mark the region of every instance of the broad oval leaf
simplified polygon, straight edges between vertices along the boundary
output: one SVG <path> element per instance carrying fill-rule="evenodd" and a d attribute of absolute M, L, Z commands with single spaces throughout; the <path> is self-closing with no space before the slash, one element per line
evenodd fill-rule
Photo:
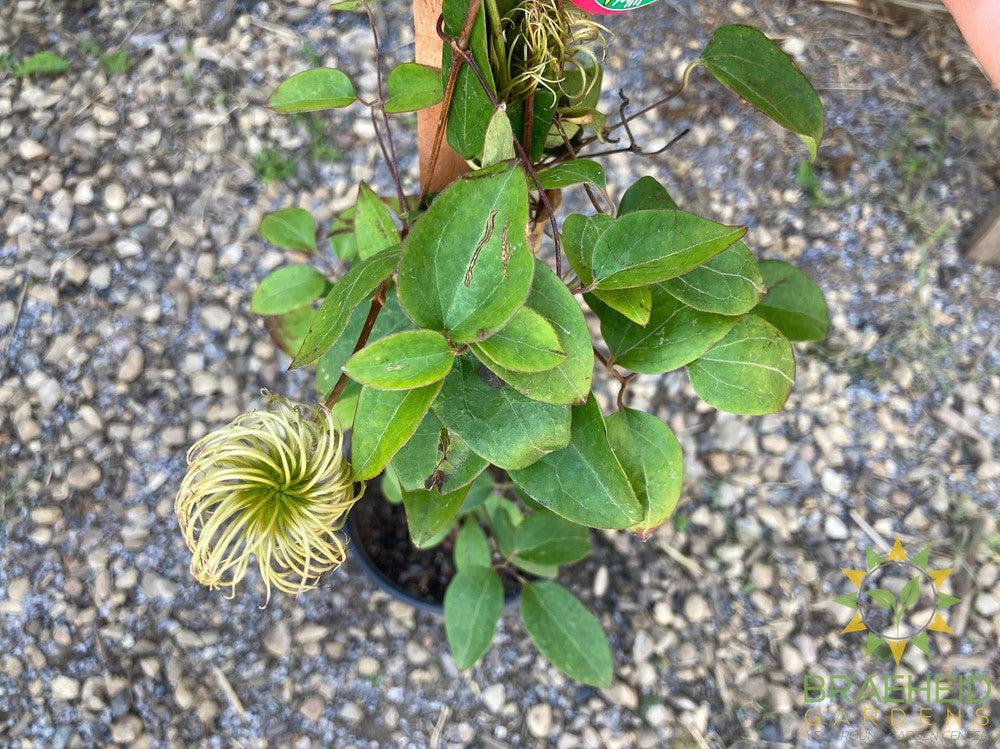
<path fill-rule="evenodd" d="M 683 274 L 718 254 L 741 238 L 746 232 L 746 228 L 726 226 L 680 210 L 641 210 L 621 216 L 600 236 L 592 252 L 591 265 L 594 280 L 601 288 L 612 289 L 647 285 Z"/>
<path fill-rule="evenodd" d="M 280 113 L 293 113 L 318 111 L 348 106 L 357 99 L 353 84 L 343 72 L 332 68 L 317 68 L 299 72 L 280 84 L 268 101 L 268 106 Z"/>
<path fill-rule="evenodd" d="M 379 474 L 391 458 L 413 435 L 441 388 L 441 381 L 430 385 L 406 391 L 385 391 L 363 386 L 359 397 L 352 434 L 351 451 L 353 472 L 356 480 L 367 480 Z"/>
<path fill-rule="evenodd" d="M 487 127 L 484 142 L 482 157 L 480 161 L 482 166 L 486 167 L 514 159 L 516 155 L 513 140 L 514 136 L 510 120 L 506 112 L 506 107 L 502 104 L 493 114 Z"/>
<path fill-rule="evenodd" d="M 409 532 L 413 544 L 418 548 L 424 548 L 434 545 L 441 533 L 449 531 L 454 524 L 463 500 L 468 491 L 468 486 L 446 495 L 434 490 L 421 489 L 411 490 L 402 489 L 402 500 L 405 508 Z"/>
<path fill-rule="evenodd" d="M 680 301 L 691 307 L 706 312 L 729 315 L 741 315 L 751 310 L 760 300 L 765 290 L 764 280 L 757 262 L 743 241 L 739 241 L 692 271 L 663 282 L 664 288 Z"/>
<path fill-rule="evenodd" d="M 798 135 L 803 140 L 814 160 L 822 136 L 824 115 L 822 103 L 813 86 L 784 51 L 757 29 L 744 25 L 726 25 L 717 28 L 701 55 L 701 61 L 717 80 L 775 122 Z"/>
<path fill-rule="evenodd" d="M 489 567 L 492 562 L 492 555 L 487 537 L 475 519 L 469 517 L 465 521 L 455 540 L 454 557 L 456 568 L 461 570 L 467 567 Z"/>
<path fill-rule="evenodd" d="M 622 196 L 619 205 L 618 215 L 620 216 L 640 210 L 661 209 L 678 209 L 677 204 L 663 185 L 651 176 L 644 176 L 631 185 Z"/>
<path fill-rule="evenodd" d="M 570 263 L 582 284 L 589 286 L 593 284 L 592 261 L 593 250 L 601 236 L 615 223 L 614 217 L 604 214 L 589 216 L 581 214 L 571 214 L 565 220 L 561 231 L 562 247 Z"/>
<path fill-rule="evenodd" d="M 643 520 L 630 529 L 644 540 L 648 539 L 657 528 L 669 519 L 677 505 L 682 488 L 684 459 L 680 444 L 670 428 L 653 415 L 633 409 L 625 408 L 607 417 L 606 423 L 609 442 L 644 509 Z"/>
<path fill-rule="evenodd" d="M 508 324 L 498 332 L 477 344 L 473 344 L 473 350 L 482 358 L 486 358 L 502 367 L 516 371 L 527 372 L 536 372 L 552 369 L 567 358 L 553 326 L 538 313 L 526 306 L 520 308 Z"/>
<path fill-rule="evenodd" d="M 592 395 L 586 404 L 573 407 L 571 435 L 568 447 L 548 453 L 526 468 L 508 471 L 512 481 L 532 498 L 547 509 L 575 523 L 596 528 L 620 529 L 634 525 L 642 520 L 643 509 L 609 444 L 602 415 L 595 399 Z"/>
<path fill-rule="evenodd" d="M 515 532 L 514 545 L 515 553 L 520 559 L 542 565 L 555 565 L 572 563 L 586 557 L 591 551 L 589 530 L 585 527 L 566 520 L 550 512 L 537 512 L 528 516 Z"/>
<path fill-rule="evenodd" d="M 363 260 L 379 252 L 398 245 L 400 241 L 399 233 L 387 206 L 367 184 L 363 182 L 360 185 L 354 213 L 354 234 L 358 256 Z"/>
<path fill-rule="evenodd" d="M 763 280 L 755 259 L 743 242 L 739 241 L 719 254 L 689 272 L 663 282 L 663 286 L 675 297 L 688 306 L 706 312 L 728 315 L 743 315 L 755 306 L 764 292 Z M 663 185 L 651 176 L 644 176 L 627 189 L 620 202 L 619 215 L 645 209 L 670 209 L 678 207 Z M 594 294 L 608 304 L 640 324 L 646 324 L 631 315 L 623 308 L 614 304 L 598 289 Z"/>
<path fill-rule="evenodd" d="M 765 260 L 760 263 L 760 270 L 768 291 L 753 311 L 779 329 L 791 341 L 821 341 L 827 336 L 829 325 L 829 313 L 822 289 L 804 273 L 792 264 L 779 260 Z"/>
<path fill-rule="evenodd" d="M 728 333 L 736 323 L 736 318 L 701 312 L 682 304 L 657 284 L 651 289 L 652 305 L 649 321 L 645 326 L 638 325 L 588 294 L 586 300 L 600 320 L 602 335 L 609 348 L 611 362 L 630 370 L 646 374 L 659 374 L 679 368 L 699 357 Z"/>
<path fill-rule="evenodd" d="M 521 598 L 521 617 L 526 630 L 539 652 L 561 671 L 574 680 L 601 688 L 609 688 L 612 682 L 613 662 L 606 636 L 598 620 L 566 589 L 551 581 L 534 581 L 524 585 Z"/>
<path fill-rule="evenodd" d="M 541 185 L 544 189 L 559 189 L 578 184 L 593 184 L 603 188 L 607 182 L 604 169 L 598 162 L 588 159 L 580 158 L 560 163 L 539 171 L 537 176 Z"/>
<path fill-rule="evenodd" d="M 445 630 L 455 664 L 460 670 L 472 666 L 487 650 L 492 640 L 494 631 L 502 613 L 503 605 L 503 586 L 498 574 L 488 567 L 471 566 L 459 570 L 448 586 L 444 599 Z"/>
<path fill-rule="evenodd" d="M 282 314 L 264 317 L 264 326 L 272 340 L 282 351 L 290 356 L 294 356 L 301 344 L 315 315 L 315 310 L 310 306 L 303 306 Z"/>
<path fill-rule="evenodd" d="M 388 97 L 385 103 L 385 112 L 390 113 L 397 113 L 413 111 L 433 106 L 443 99 L 443 87 L 440 69 L 414 62 L 405 62 L 398 65 L 389 73 L 387 81 Z"/>
<path fill-rule="evenodd" d="M 285 249 L 314 252 L 316 248 L 316 225 L 313 216 L 306 210 L 296 207 L 291 207 L 267 214 L 262 219 L 259 229 L 261 235 L 265 240 Z"/>
<path fill-rule="evenodd" d="M 324 353 L 316 363 L 316 390 L 325 397 L 328 395 L 343 372 L 343 368 L 353 352 L 369 310 L 368 305 L 360 305 L 355 307 L 343 331 L 332 346 Z M 412 329 L 412 323 L 401 311 L 395 289 L 391 288 L 386 294 L 386 300 L 370 334 L 369 341 L 374 341 L 402 330 Z M 356 385 L 352 380 L 351 384 Z"/>
<path fill-rule="evenodd" d="M 536 373 L 517 372 L 500 366 L 490 361 L 483 362 L 501 379 L 529 398 L 551 404 L 565 404 L 584 403 L 590 391 L 594 366 L 594 356 L 589 329 L 580 306 L 554 272 L 541 261 L 537 261 L 531 292 L 527 301 L 528 306 L 542 315 L 553 327 L 566 356 L 565 360 L 554 368 Z"/>
<path fill-rule="evenodd" d="M 499 380 L 476 361 L 466 356 L 460 357 L 444 382 L 443 396 L 435 402 L 435 412 L 448 429 L 456 433 L 478 454 L 493 464 L 506 469 L 522 468 L 531 464 L 550 451 L 565 447 L 570 440 L 570 415 L 568 407 L 551 405 L 529 399 Z"/>
<path fill-rule="evenodd" d="M 326 277 L 313 266 L 305 264 L 292 264 L 277 269 L 268 274 L 259 284 L 251 299 L 251 311 L 263 315 L 279 315 L 308 305 L 325 294 L 330 285 Z"/>
<path fill-rule="evenodd" d="M 534 263 L 527 241 L 528 193 L 523 172 L 517 167 L 496 171 L 484 170 L 456 181 L 436 198 L 427 212 L 415 222 L 404 244 L 399 273 L 399 295 L 403 309 L 421 327 L 444 332 L 452 341 L 465 342 L 483 338 L 503 327 L 525 300 L 531 287 Z"/>
<path fill-rule="evenodd" d="M 382 282 L 392 274 L 399 260 L 398 248 L 392 248 L 353 265 L 332 287 L 321 305 L 305 338 L 291 365 L 292 369 L 315 362 L 333 345 L 344 331 L 355 308 L 372 295 Z"/>
<path fill-rule="evenodd" d="M 643 286 L 625 289 L 618 289 L 608 290 L 595 288 L 590 294 L 595 297 L 633 322 L 643 327 L 649 322 L 653 303 L 651 286 Z"/>
<path fill-rule="evenodd" d="M 372 342 L 351 356 L 344 368 L 351 378 L 367 386 L 383 390 L 406 390 L 430 384 L 444 378 L 452 367 L 454 356 L 445 338 L 435 331 L 420 330 L 399 332 Z"/>
<path fill-rule="evenodd" d="M 794 382 L 795 363 L 791 344 L 773 325 L 754 315 L 749 315 L 742 318 L 725 337 L 687 367 L 694 390 L 704 401 L 721 410 L 742 415 L 756 415 L 775 412 L 781 409 L 788 397 Z"/>

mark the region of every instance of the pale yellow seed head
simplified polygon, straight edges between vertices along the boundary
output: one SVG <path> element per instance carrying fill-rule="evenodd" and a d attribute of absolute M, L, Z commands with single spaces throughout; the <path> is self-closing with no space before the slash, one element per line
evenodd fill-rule
<path fill-rule="evenodd" d="M 343 452 L 343 436 L 329 411 L 321 405 L 303 406 L 267 394 L 267 410 L 247 413 L 198 440 L 187 453 L 188 468 L 175 501 L 175 510 L 185 542 L 192 553 L 191 574 L 209 588 L 234 587 L 244 577 L 253 557 L 259 568 L 269 600 L 272 587 L 294 595 L 316 587 L 320 575 L 339 566 L 345 559 L 345 546 L 338 533 L 351 507 L 361 497 L 361 487 L 352 480 L 351 468 Z"/>

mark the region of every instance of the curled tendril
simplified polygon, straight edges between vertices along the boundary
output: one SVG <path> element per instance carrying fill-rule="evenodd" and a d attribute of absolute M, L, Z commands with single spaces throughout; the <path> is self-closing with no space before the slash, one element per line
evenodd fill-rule
<path fill-rule="evenodd" d="M 353 482 L 351 468 L 344 455 L 343 436 L 329 411 L 321 405 L 302 406 L 262 391 L 269 403 L 266 410 L 247 413 L 196 441 L 187 454 L 188 468 L 175 501 L 175 510 L 185 542 L 193 554 L 189 571 L 199 582 L 211 588 L 234 587 L 244 578 L 253 556 L 266 587 L 266 604 L 273 588 L 293 595 L 316 587 L 320 575 L 339 566 L 346 557 L 344 544 L 338 534 L 352 505 L 361 497 L 360 487 Z"/>

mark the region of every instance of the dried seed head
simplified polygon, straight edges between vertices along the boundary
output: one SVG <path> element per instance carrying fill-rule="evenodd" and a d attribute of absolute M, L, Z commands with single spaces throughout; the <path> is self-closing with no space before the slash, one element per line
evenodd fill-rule
<path fill-rule="evenodd" d="M 264 392 L 269 404 L 266 410 L 247 413 L 198 440 L 188 452 L 188 468 L 175 501 L 175 510 L 186 544 L 193 554 L 190 569 L 197 581 L 213 589 L 228 586 L 233 589 L 245 575 L 252 556 L 257 562 L 269 600 L 272 587 L 287 593 L 299 593 L 315 587 L 321 574 L 339 566 L 345 558 L 345 546 L 338 534 L 352 505 L 361 497 L 343 451 L 343 437 L 329 411 L 321 405 L 304 407 Z"/>

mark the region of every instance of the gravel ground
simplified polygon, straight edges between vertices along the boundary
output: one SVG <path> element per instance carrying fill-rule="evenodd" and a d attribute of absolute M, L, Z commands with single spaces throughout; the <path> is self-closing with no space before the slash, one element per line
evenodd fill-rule
<path fill-rule="evenodd" d="M 356 108 L 323 120 L 295 122 L 268 113 L 260 103 L 282 78 L 320 59 L 352 73 L 362 89 L 372 87 L 368 34 L 356 15 L 324 15 L 322 2 L 18 0 L 0 7 L 0 51 L 57 50 L 73 61 L 69 73 L 33 84 L 0 75 L 0 675 L 0 745 L 555 746 L 855 746 L 830 725 L 810 739 L 802 722 L 802 672 L 859 674 L 882 667 L 860 659 L 860 635 L 840 635 L 848 612 L 829 600 L 845 590 L 840 567 L 860 565 L 866 547 L 899 538 L 956 561 L 954 637 L 938 637 L 929 658 L 910 648 L 905 673 L 975 671 L 1000 676 L 1000 543 L 996 523 L 1000 470 L 1000 272 L 966 263 L 959 250 L 977 215 L 1000 199 L 998 98 L 967 58 L 954 28 L 934 21 L 892 27 L 813 3 L 666 2 L 610 22 L 618 35 L 607 77 L 639 103 L 670 87 L 717 22 L 745 19 L 777 37 L 817 83 L 830 117 L 814 190 L 803 190 L 793 178 L 802 148 L 698 74 L 690 91 L 635 130 L 649 148 L 688 126 L 692 131 L 666 154 L 646 161 L 608 160 L 613 183 L 651 172 L 666 180 L 686 204 L 717 218 L 750 223 L 749 244 L 762 256 L 794 258 L 826 288 L 834 322 L 828 342 L 803 349 L 795 393 L 783 414 L 747 420 L 699 406 L 682 375 L 638 380 L 631 396 L 671 422 L 685 449 L 689 475 L 677 521 L 644 545 L 622 534 L 595 534 L 596 555 L 565 576 L 606 624 L 617 659 L 615 685 L 605 692 L 570 684 L 536 656 L 515 616 L 504 618 L 494 649 L 467 675 L 453 668 L 438 620 L 388 600 L 350 563 L 301 600 L 277 596 L 265 610 L 254 583 L 227 600 L 194 584 L 171 510 L 188 443 L 260 402 L 260 387 L 309 398 L 308 377 L 292 374 L 248 308 L 254 282 L 285 258 L 254 235 L 261 214 L 292 203 L 309 207 L 324 221 L 349 204 L 359 178 L 388 189 L 367 118 Z M 385 3 L 391 57 L 409 56 L 408 3 Z M 110 77 L 94 53 L 121 49 L 132 59 L 127 73 Z M 398 137 L 406 171 L 415 178 L 411 120 Z M 1000 706 L 992 701 L 993 735 L 964 743 L 997 746 Z M 263 167 L 287 176 L 264 185 Z"/>

